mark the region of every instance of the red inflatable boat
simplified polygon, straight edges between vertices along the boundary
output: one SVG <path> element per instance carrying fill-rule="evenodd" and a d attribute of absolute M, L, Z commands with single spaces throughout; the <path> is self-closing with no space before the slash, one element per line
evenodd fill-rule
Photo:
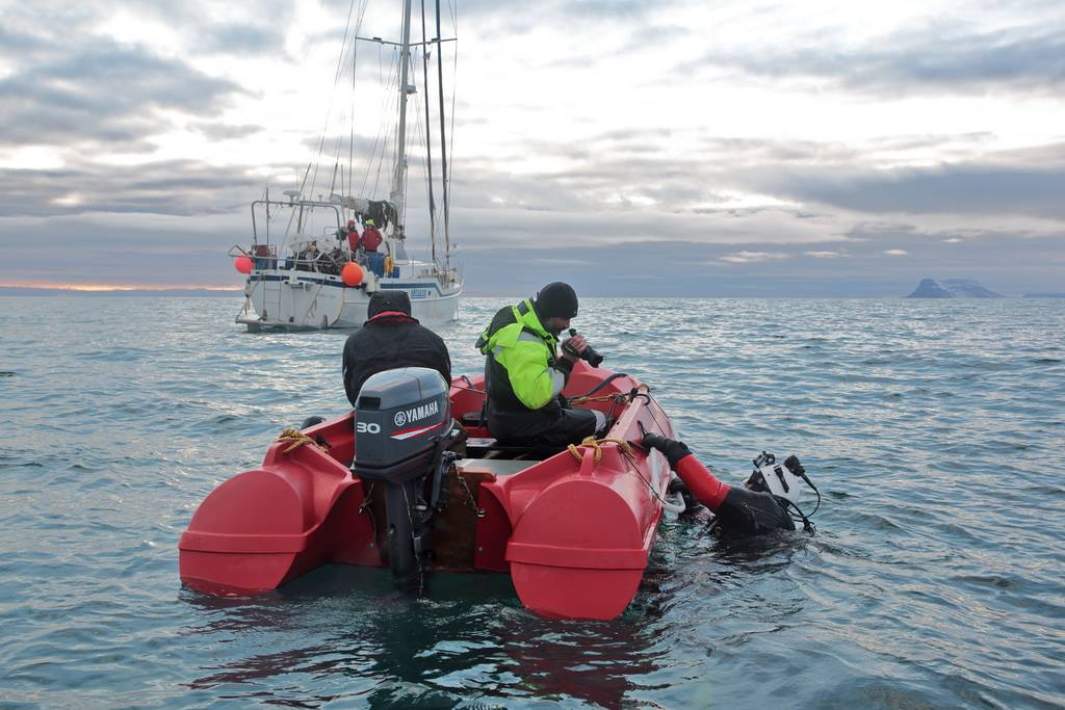
<path fill-rule="evenodd" d="M 398 554 L 421 555 L 431 569 L 453 572 L 485 571 L 509 573 L 522 603 L 534 612 L 551 617 L 610 619 L 622 613 L 636 593 L 647 564 L 671 474 L 664 455 L 627 445 L 641 439 L 641 429 L 671 437 L 674 431 L 664 412 L 635 378 L 577 363 L 564 393 L 575 406 L 598 409 L 614 421 L 606 437 L 556 452 L 498 446 L 480 420 L 484 396 L 482 378 L 457 377 L 448 391 L 440 376 L 442 409 L 440 423 L 459 435 L 448 441 L 435 483 L 420 484 L 408 510 L 432 513 L 424 539 L 415 533 L 412 553 L 408 528 L 400 532 L 406 547 L 396 547 L 396 507 L 355 451 L 357 443 L 369 457 L 369 433 L 401 443 L 433 429 L 436 404 L 389 411 L 387 422 L 405 426 L 381 433 L 376 419 L 360 409 L 335 420 L 288 432 L 270 446 L 261 467 L 237 475 L 217 487 L 200 505 L 180 541 L 180 576 L 185 585 L 208 594 L 243 595 L 269 591 L 325 563 L 396 567 Z M 402 483 L 397 489 L 409 496 L 416 489 Z"/>

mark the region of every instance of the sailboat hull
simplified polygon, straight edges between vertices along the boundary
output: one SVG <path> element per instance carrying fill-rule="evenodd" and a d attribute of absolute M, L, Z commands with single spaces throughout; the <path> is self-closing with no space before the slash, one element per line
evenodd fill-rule
<path fill-rule="evenodd" d="M 248 326 L 249 330 L 274 329 L 308 330 L 315 329 L 358 329 L 367 318 L 367 308 L 372 291 L 368 288 L 346 286 L 338 276 L 313 272 L 285 270 L 262 270 L 249 275 L 245 288 L 246 302 L 236 321 Z M 411 298 L 412 316 L 423 322 L 440 323 L 456 319 L 462 282 L 443 287 L 434 279 L 400 278 L 375 279 L 373 290 L 404 290 Z"/>

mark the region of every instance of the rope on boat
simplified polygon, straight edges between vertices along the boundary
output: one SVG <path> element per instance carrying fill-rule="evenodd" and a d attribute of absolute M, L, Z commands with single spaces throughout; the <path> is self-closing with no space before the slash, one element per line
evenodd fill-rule
<path fill-rule="evenodd" d="M 593 395 L 611 382 L 622 377 L 628 377 L 627 373 L 616 372 L 605 378 L 594 386 L 591 390 L 584 394 L 586 396 Z M 579 397 L 574 399 L 581 399 Z"/>
<path fill-rule="evenodd" d="M 594 435 L 585 438 L 579 445 L 570 444 L 566 448 L 579 464 L 583 459 L 583 455 L 579 449 L 587 447 L 592 448 L 594 452 L 594 461 L 597 465 L 602 459 L 602 444 L 612 443 L 617 445 L 623 456 L 627 457 L 632 455 L 631 445 L 627 442 L 619 439 L 607 438 L 597 439 Z"/>
<path fill-rule="evenodd" d="M 486 390 L 480 390 L 473 387 L 466 387 L 459 385 L 452 384 L 451 386 L 457 389 L 473 392 L 479 394 L 487 394 Z"/>
<path fill-rule="evenodd" d="M 372 511 L 369 507 L 371 504 L 372 495 L 374 487 L 374 482 L 370 481 L 364 492 L 364 498 L 357 511 L 360 515 L 365 513 L 366 511 L 370 510 L 371 518 L 372 520 Z"/>
<path fill-rule="evenodd" d="M 456 475 L 466 494 L 466 503 L 478 518 L 484 518 L 486 514 L 485 510 L 479 507 L 476 502 L 468 482 L 459 470 L 454 468 Z"/>
<path fill-rule="evenodd" d="M 588 436 L 578 445 L 571 444 L 567 446 L 567 450 L 579 464 L 583 461 L 583 455 L 580 451 L 581 448 L 592 448 L 594 452 L 593 457 L 594 461 L 597 465 L 602 459 L 602 444 L 616 444 L 626 464 L 628 469 L 644 482 L 651 494 L 655 498 L 665 507 L 672 507 L 655 489 L 651 481 L 641 473 L 634 457 L 632 445 L 627 441 L 611 438 L 598 439 L 594 436 Z"/>
<path fill-rule="evenodd" d="M 330 449 L 329 444 L 323 441 L 319 442 L 298 430 L 294 428 L 287 428 L 282 431 L 277 440 L 280 442 L 289 442 L 289 446 L 282 451 L 286 454 L 306 444 L 316 446 L 326 451 Z"/>
<path fill-rule="evenodd" d="M 573 397 L 568 400 L 572 404 L 579 404 L 587 402 L 601 402 L 612 401 L 616 403 L 620 403 L 633 400 L 638 396 L 642 396 L 649 397 L 650 388 L 646 383 L 641 383 L 627 392 L 623 392 L 594 396 L 591 395 L 600 388 L 598 386 L 586 395 Z M 605 384 L 609 379 L 600 384 Z"/>

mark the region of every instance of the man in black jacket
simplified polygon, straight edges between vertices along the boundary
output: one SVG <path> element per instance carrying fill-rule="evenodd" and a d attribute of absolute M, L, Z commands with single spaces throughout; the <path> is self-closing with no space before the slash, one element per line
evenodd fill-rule
<path fill-rule="evenodd" d="M 448 351 L 443 339 L 411 317 L 411 304 L 407 292 L 395 290 L 382 290 L 372 294 L 368 307 L 368 319 L 361 329 L 348 337 L 343 350 L 343 376 L 346 395 L 354 407 L 362 385 L 372 375 L 385 370 L 403 367 L 419 366 L 438 370 L 450 387 L 451 380 L 451 365 Z"/>

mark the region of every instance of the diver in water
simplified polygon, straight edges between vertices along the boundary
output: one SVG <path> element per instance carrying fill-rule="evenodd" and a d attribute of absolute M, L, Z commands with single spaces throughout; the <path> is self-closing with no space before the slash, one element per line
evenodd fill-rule
<path fill-rule="evenodd" d="M 719 525 L 722 532 L 754 535 L 779 530 L 795 530 L 795 525 L 787 509 L 786 502 L 769 492 L 751 490 L 744 487 L 733 487 L 719 480 L 700 462 L 683 442 L 650 433 L 644 435 L 641 443 L 644 448 L 656 449 L 666 455 L 671 467 L 680 477 L 694 498 L 711 510 L 716 516 L 715 524 Z"/>

